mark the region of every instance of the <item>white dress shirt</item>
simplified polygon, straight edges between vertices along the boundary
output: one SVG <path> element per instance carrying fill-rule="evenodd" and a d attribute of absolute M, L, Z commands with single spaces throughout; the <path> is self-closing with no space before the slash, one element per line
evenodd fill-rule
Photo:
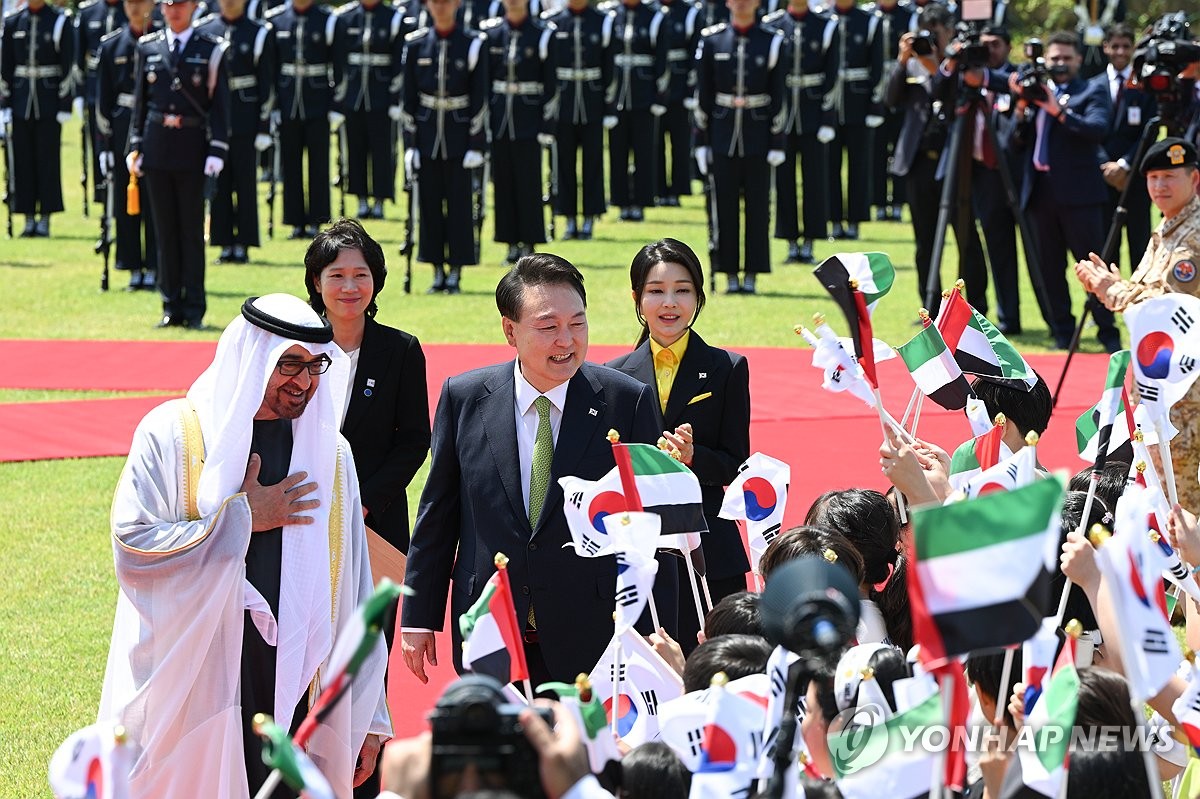
<path fill-rule="evenodd" d="M 179 52 L 181 53 L 185 49 L 194 29 L 190 26 L 182 32 L 177 34 L 170 30 L 170 28 L 166 28 L 166 32 L 168 48 L 171 51 L 174 47 L 174 43 L 176 39 L 180 40 Z"/>

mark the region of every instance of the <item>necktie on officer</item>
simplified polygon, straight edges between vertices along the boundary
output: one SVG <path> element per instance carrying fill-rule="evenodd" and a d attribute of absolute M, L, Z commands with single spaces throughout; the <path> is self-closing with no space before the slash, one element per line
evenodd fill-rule
<path fill-rule="evenodd" d="M 170 61 L 172 69 L 177 68 L 182 47 L 182 39 L 178 37 L 175 37 L 171 45 Z"/>
<path fill-rule="evenodd" d="M 529 507 L 528 514 L 531 528 L 536 528 L 543 506 L 548 488 L 553 457 L 553 441 L 550 416 L 551 401 L 545 396 L 539 396 L 533 401 L 538 414 L 538 425 L 534 445 L 530 476 Z"/>

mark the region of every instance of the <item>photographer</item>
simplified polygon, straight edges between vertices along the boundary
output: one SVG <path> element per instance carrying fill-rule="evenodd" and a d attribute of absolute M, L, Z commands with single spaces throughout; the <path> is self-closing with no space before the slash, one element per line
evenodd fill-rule
<path fill-rule="evenodd" d="M 1021 208 L 1034 227 L 1040 269 L 1045 289 L 1043 315 L 1058 349 L 1069 349 L 1076 325 L 1066 277 L 1067 250 L 1080 260 L 1105 241 L 1103 206 L 1107 193 L 1101 170 L 1100 144 L 1107 134 L 1113 106 L 1106 86 L 1088 82 L 1079 76 L 1082 54 L 1079 38 L 1067 30 L 1050 35 L 1045 52 L 1049 80 L 1022 81 L 1028 74 L 1009 76 L 1010 91 L 1021 97 L 1029 112 L 1019 137 L 1025 147 Z M 1111 312 L 1101 306 L 1093 310 L 1100 342 L 1109 353 L 1119 350 L 1122 344 Z"/>

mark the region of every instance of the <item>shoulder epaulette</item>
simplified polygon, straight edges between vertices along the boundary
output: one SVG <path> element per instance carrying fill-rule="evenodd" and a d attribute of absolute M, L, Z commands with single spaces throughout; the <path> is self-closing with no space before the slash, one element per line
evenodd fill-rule
<path fill-rule="evenodd" d="M 86 9 L 96 5 L 100 0 L 84 0 L 78 4 L 77 9 L 78 11 L 82 11 Z"/>
<path fill-rule="evenodd" d="M 430 28 L 426 27 L 425 28 L 421 28 L 406 34 L 405 39 L 406 42 L 411 42 L 419 40 L 428 34 Z"/>
<path fill-rule="evenodd" d="M 340 6 L 333 10 L 334 14 L 339 16 L 356 9 L 360 6 L 359 0 L 352 0 Z"/>
<path fill-rule="evenodd" d="M 160 29 L 143 35 L 138 40 L 139 44 L 147 44 L 165 39 L 166 34 L 164 30 Z"/>
<path fill-rule="evenodd" d="M 218 36 L 207 31 L 196 31 L 200 38 L 212 44 L 218 44 L 227 43 L 223 36 Z"/>
<path fill-rule="evenodd" d="M 550 22 L 557 14 L 561 12 L 561 9 L 557 10 L 548 10 L 542 11 L 539 15 L 539 19 L 544 20 L 542 21 Z"/>
<path fill-rule="evenodd" d="M 728 27 L 728 23 L 720 22 L 705 28 L 701 32 L 701 36 L 710 36 L 722 32 Z"/>
<path fill-rule="evenodd" d="M 114 38 L 115 37 L 120 35 L 124 30 L 124 28 L 118 28 L 103 35 L 100 40 L 100 43 L 103 43 Z"/>
<path fill-rule="evenodd" d="M 779 9 L 764 16 L 761 21 L 764 23 L 772 23 L 779 19 L 786 14 L 786 9 Z"/>
<path fill-rule="evenodd" d="M 290 6 L 286 3 L 276 6 L 267 10 L 264 15 L 264 19 L 268 19 L 281 14 L 285 12 Z"/>
<path fill-rule="evenodd" d="M 615 0 L 605 0 L 596 6 L 597 10 L 604 12 L 615 11 L 619 3 Z"/>
<path fill-rule="evenodd" d="M 480 32 L 492 29 L 497 27 L 503 23 L 504 19 L 503 17 L 494 17 L 485 20 L 481 23 L 479 25 Z"/>
<path fill-rule="evenodd" d="M 212 21 L 219 16 L 215 13 L 211 13 L 207 15 L 194 22 L 193 25 L 197 29 L 206 24 Z"/>

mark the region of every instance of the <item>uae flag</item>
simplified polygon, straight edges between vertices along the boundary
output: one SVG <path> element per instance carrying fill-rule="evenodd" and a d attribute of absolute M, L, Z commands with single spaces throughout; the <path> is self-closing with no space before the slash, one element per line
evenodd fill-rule
<path fill-rule="evenodd" d="M 936 325 L 963 372 L 1002 381 L 1010 381 L 1030 391 L 1037 381 L 1037 376 L 1021 355 L 992 323 L 970 306 L 957 290 L 951 290 L 943 300 L 939 309 Z"/>
<path fill-rule="evenodd" d="M 1128 426 L 1122 414 L 1126 407 L 1124 400 L 1126 376 L 1130 360 L 1130 352 L 1122 349 L 1110 356 L 1104 389 L 1100 400 L 1095 407 L 1097 412 L 1096 423 L 1096 452 L 1093 470 L 1098 473 L 1103 470 L 1108 456 L 1115 426 L 1124 426 L 1128 434 Z M 1077 440 L 1080 436 L 1080 430 L 1077 422 Z"/>
<path fill-rule="evenodd" d="M 575 720 L 579 728 L 583 742 L 588 754 L 590 770 L 597 774 L 601 773 L 609 761 L 619 761 L 621 757 L 609 728 L 605 710 L 586 678 L 573 685 L 555 682 L 542 684 L 537 687 L 538 692 L 552 691 L 557 694 L 560 702 Z"/>
<path fill-rule="evenodd" d="M 857 262 L 848 264 L 835 255 L 828 258 L 814 269 L 813 274 L 827 291 L 846 317 L 854 344 L 854 353 L 866 379 L 873 388 L 879 388 L 875 367 L 871 311 L 865 291 L 879 288 L 877 284 L 863 285 L 850 271 L 851 267 L 858 270 L 861 265 Z M 877 302 L 881 293 L 872 295 Z M 855 272 L 861 277 L 861 272 Z"/>
<path fill-rule="evenodd" d="M 1130 437 L 1130 426 L 1127 422 L 1131 404 L 1127 392 L 1122 396 L 1118 419 L 1112 427 L 1106 460 L 1134 463 L 1137 459 Z M 1076 426 L 1077 448 L 1079 456 L 1087 464 L 1095 464 L 1099 442 L 1100 402 L 1077 418 Z M 1131 406 L 1134 430 L 1141 429 L 1144 445 L 1152 446 L 1158 443 L 1158 435 L 1145 406 L 1139 403 Z M 1169 441 L 1179 432 L 1167 419 L 1165 423 L 1164 434 Z"/>
<path fill-rule="evenodd" d="M 464 668 L 475 673 L 490 675 L 502 684 L 527 679 L 529 675 L 506 567 L 498 567 L 476 602 L 459 620 L 459 627 L 463 640 L 462 662 Z"/>
<path fill-rule="evenodd" d="M 914 509 L 908 591 L 914 624 L 914 639 L 930 663 L 977 649 L 1010 646 L 1023 642 L 1037 631 L 1050 600 L 1050 578 L 1057 564 L 1061 508 L 1065 486 L 1059 477 L 1050 477 L 1017 489 L 941 506 Z"/>
<path fill-rule="evenodd" d="M 880 252 L 866 252 L 862 253 L 838 253 L 827 258 L 817 269 L 821 274 L 817 277 L 824 283 L 823 275 L 834 277 L 840 282 L 844 275 L 845 282 L 852 280 L 856 282 L 858 290 L 862 292 L 869 312 L 873 314 L 876 304 L 892 287 L 895 277 L 895 270 L 888 256 Z"/>
<path fill-rule="evenodd" d="M 956 490 L 964 490 L 967 484 L 985 470 L 992 468 L 1003 458 L 1011 457 L 1012 453 L 1002 441 L 1005 423 L 997 423 L 987 432 L 963 443 L 953 453 L 948 477 L 950 486 Z"/>
<path fill-rule="evenodd" d="M 1025 725 L 1031 732 L 1031 746 L 1019 746 L 1017 758 L 1012 758 L 1001 793 L 1002 799 L 1035 799 L 1040 796 L 1055 799 L 1062 795 L 1068 770 L 1071 738 L 1069 731 L 1073 728 L 1077 710 L 1080 681 L 1075 664 L 1075 639 L 1068 636 L 1055 664 L 1053 672 L 1033 710 L 1026 718 Z"/>
<path fill-rule="evenodd" d="M 935 403 L 948 410 L 959 410 L 965 408 L 970 392 L 970 386 L 963 373 L 936 327 L 930 326 L 922 329 L 911 340 L 897 348 L 918 388 Z"/>
<path fill-rule="evenodd" d="M 880 720 L 870 726 L 864 726 L 859 719 L 873 720 L 874 714 L 857 712 L 843 732 L 829 735 L 828 743 L 838 789 L 845 799 L 900 799 L 929 796 L 932 779 L 941 757 L 937 752 L 927 751 L 920 745 L 923 729 L 945 726 L 945 719 L 940 693 L 935 691 L 923 701 L 885 720 Z"/>

